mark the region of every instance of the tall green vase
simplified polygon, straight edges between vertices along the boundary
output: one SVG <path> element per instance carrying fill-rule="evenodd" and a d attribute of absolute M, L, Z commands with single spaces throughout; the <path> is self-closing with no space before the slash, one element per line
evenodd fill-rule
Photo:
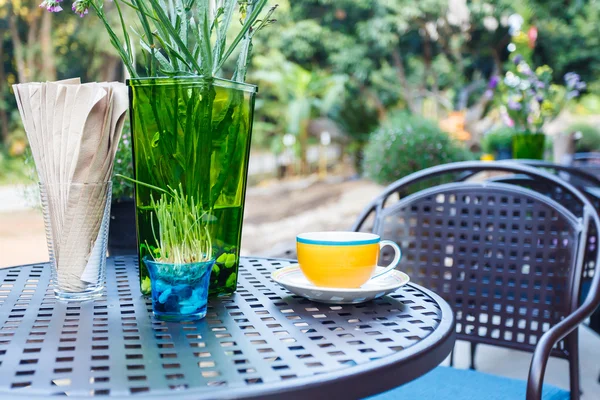
<path fill-rule="evenodd" d="M 230 294 L 236 290 L 242 225 L 256 87 L 226 80 L 197 77 L 179 77 L 175 78 L 145 78 L 128 80 L 135 180 L 163 188 L 182 186 L 184 194 L 200 202 L 208 212 L 206 216 L 213 245 L 213 257 L 217 260 L 211 274 L 210 291 L 211 295 Z M 160 195 L 143 185 L 136 185 L 135 189 L 137 233 L 140 265 L 140 283 L 143 294 L 150 294 L 150 277 L 142 259 L 152 251 L 156 244 L 152 226 L 158 226 L 150 206 L 151 196 L 156 198 Z"/>
<path fill-rule="evenodd" d="M 541 133 L 520 133 L 515 135 L 512 137 L 513 159 L 520 159 L 543 160 L 545 151 L 545 135 Z"/>

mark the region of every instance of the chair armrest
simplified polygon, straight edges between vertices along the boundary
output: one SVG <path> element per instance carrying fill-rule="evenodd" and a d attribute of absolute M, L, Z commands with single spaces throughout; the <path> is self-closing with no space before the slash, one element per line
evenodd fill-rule
<path fill-rule="evenodd" d="M 552 348 L 554 347 L 556 343 L 572 332 L 592 314 L 599 304 L 598 281 L 595 276 L 592 285 L 592 289 L 585 302 L 572 313 L 543 334 L 538 343 L 534 352 L 530 366 L 527 387 L 526 400 L 541 400 L 543 383 L 545 372 Z"/>
<path fill-rule="evenodd" d="M 572 332 L 600 306 L 600 272 L 597 267 L 592 280 L 590 290 L 583 304 L 577 308 L 570 314 L 542 335 L 534 351 L 530 366 L 527 385 L 526 400 L 541 400 L 544 376 L 550 354 L 556 343 Z M 588 200 L 584 198 L 584 214 L 583 219 L 585 229 L 583 235 L 584 241 L 587 241 L 587 231 L 588 225 L 591 221 L 598 227 L 600 227 L 600 217 Z M 596 256 L 596 266 L 600 264 L 600 251 Z M 574 284 L 579 285 L 580 281 L 576 279 Z M 580 278 L 580 270 L 577 274 L 577 278 Z"/>

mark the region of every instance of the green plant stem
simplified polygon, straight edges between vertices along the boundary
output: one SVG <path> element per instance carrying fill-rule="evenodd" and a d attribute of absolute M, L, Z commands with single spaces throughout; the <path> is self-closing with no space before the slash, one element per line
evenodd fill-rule
<path fill-rule="evenodd" d="M 239 93 L 233 93 L 234 98 L 228 106 L 235 116 L 232 124 L 227 124 L 224 118 L 220 125 L 223 124 L 222 129 L 233 127 L 233 129 L 229 129 L 225 134 L 229 137 L 230 146 L 223 152 L 219 163 L 224 166 L 219 172 L 215 183 L 211 189 L 211 204 L 215 205 L 221 195 L 226 182 L 227 178 L 231 173 L 230 168 L 233 161 L 235 152 L 237 148 L 240 121 L 243 117 L 243 105 L 242 107 L 243 96 Z M 239 107 L 237 113 L 234 111 L 236 107 Z M 218 129 L 215 133 L 219 133 Z M 222 145 L 226 145 L 225 141 Z"/>
<path fill-rule="evenodd" d="M 210 182 L 211 159 L 212 151 L 212 120 L 213 106 L 216 93 L 212 84 L 203 85 L 202 92 L 202 101 L 199 115 L 200 119 L 199 123 L 200 127 L 200 148 L 197 153 L 201 157 L 199 161 L 200 167 L 199 169 L 200 173 L 207 174 Z M 214 204 L 211 200 L 211 183 L 202 185 L 201 191 L 202 191 L 201 200 L 203 207 L 208 208 Z"/>
<path fill-rule="evenodd" d="M 131 77 L 138 77 L 133 64 L 131 61 L 132 57 L 125 49 L 120 42 L 120 40 L 108 22 L 104 13 L 102 7 L 98 7 L 94 0 L 90 2 L 92 7 L 100 19 L 108 33 L 112 44 L 118 52 L 128 71 Z M 128 48 L 129 50 L 129 43 Z"/>

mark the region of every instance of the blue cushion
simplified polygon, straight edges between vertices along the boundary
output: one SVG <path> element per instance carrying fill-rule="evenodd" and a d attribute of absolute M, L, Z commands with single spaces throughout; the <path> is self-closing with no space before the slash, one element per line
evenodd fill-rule
<path fill-rule="evenodd" d="M 368 400 L 442 400 L 446 399 L 453 400 L 525 400 L 526 386 L 525 381 L 502 377 L 470 370 L 465 370 L 446 367 L 438 367 L 429 373 L 414 381 L 390 391 L 368 398 Z M 549 385 L 544 385 L 542 400 L 570 400 L 570 395 L 568 391 Z"/>

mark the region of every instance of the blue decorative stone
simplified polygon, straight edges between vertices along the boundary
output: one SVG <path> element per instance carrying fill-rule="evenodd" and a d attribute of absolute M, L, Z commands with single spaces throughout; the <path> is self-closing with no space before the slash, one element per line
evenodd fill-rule
<path fill-rule="evenodd" d="M 205 317 L 210 279 L 210 274 L 215 260 L 200 263 L 178 264 L 157 263 L 147 257 L 143 259 L 148 269 L 151 278 L 153 313 L 157 319 L 169 321 L 199 320 Z"/>
<path fill-rule="evenodd" d="M 158 299 L 159 302 L 162 303 L 166 303 L 167 299 L 170 295 L 172 291 L 171 287 L 161 292 L 157 287 L 157 293 L 159 294 Z"/>

